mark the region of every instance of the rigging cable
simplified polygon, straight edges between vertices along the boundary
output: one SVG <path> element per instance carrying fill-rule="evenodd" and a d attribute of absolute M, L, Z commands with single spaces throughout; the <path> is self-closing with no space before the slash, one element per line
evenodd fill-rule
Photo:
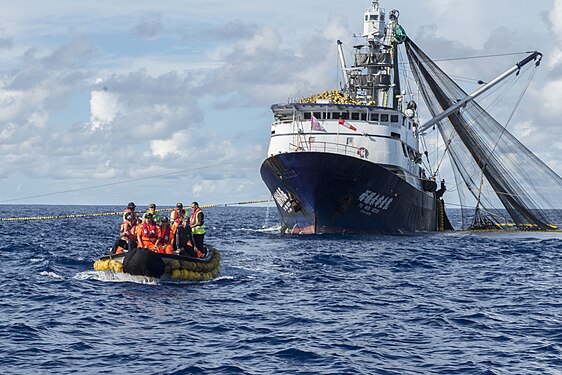
<path fill-rule="evenodd" d="M 158 178 L 176 175 L 179 175 L 192 172 L 199 170 L 208 169 L 214 167 L 215 165 L 206 166 L 198 167 L 169 173 L 132 179 L 109 183 L 78 188 L 61 191 L 54 192 L 35 195 L 18 198 L 14 198 L 5 200 L 0 200 L 0 203 L 5 203 L 18 201 L 61 194 L 87 190 L 118 185 Z M 233 164 L 233 162 L 228 162 L 224 163 L 219 164 L 224 165 Z"/>
<path fill-rule="evenodd" d="M 119 211 L 117 212 L 98 213 L 88 214 L 80 214 L 58 215 L 43 216 L 27 217 L 20 217 L 0 218 L 0 222 L 7 221 L 38 221 L 42 220 L 63 219 L 73 219 L 95 217 L 104 217 L 122 215 L 124 211 Z M 199 207 L 204 208 L 209 208 L 224 207 L 236 205 L 248 205 L 253 204 L 273 202 L 273 199 L 262 199 L 264 200 L 242 201 L 244 202 L 229 203 L 202 205 Z M 174 207 L 170 208 L 166 208 L 154 210 L 157 212 L 161 212 L 170 211 L 174 209 Z"/>

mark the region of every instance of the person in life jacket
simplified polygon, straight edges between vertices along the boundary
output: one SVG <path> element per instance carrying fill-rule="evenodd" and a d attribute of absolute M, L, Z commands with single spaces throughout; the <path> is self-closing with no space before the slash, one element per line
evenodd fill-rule
<path fill-rule="evenodd" d="M 176 250 L 177 250 L 176 241 L 175 243 L 175 238 L 177 230 L 182 224 L 185 220 L 186 222 L 188 220 L 184 217 L 181 217 L 181 216 L 177 219 L 172 221 L 171 226 L 172 237 L 172 241 L 173 249 Z"/>
<path fill-rule="evenodd" d="M 120 236 L 115 242 L 111 252 L 114 254 L 123 252 L 123 250 L 130 250 L 135 248 L 137 239 L 136 233 L 137 229 L 137 219 L 134 214 L 129 212 L 125 216 L 125 221 L 121 225 L 119 234 Z"/>
<path fill-rule="evenodd" d="M 179 223 L 186 215 L 186 211 L 183 207 L 183 203 L 177 203 L 175 209 L 171 212 L 170 216 L 170 220 L 173 222 L 177 222 Z"/>
<path fill-rule="evenodd" d="M 174 248 L 176 252 L 180 255 L 184 255 L 192 257 L 203 257 L 203 255 L 200 251 L 196 252 L 193 245 L 194 242 L 191 229 L 188 218 L 184 218 L 178 225 L 175 232 L 174 241 Z"/>
<path fill-rule="evenodd" d="M 204 253 L 204 248 L 203 244 L 205 232 L 204 218 L 204 214 L 197 202 L 192 202 L 191 209 L 192 207 L 192 212 L 189 218 L 189 224 L 191 228 L 194 240 L 195 250 Z"/>
<path fill-rule="evenodd" d="M 137 240 L 140 248 L 147 248 L 154 251 L 158 237 L 158 227 L 155 222 L 151 213 L 145 213 L 145 220 L 140 226 L 140 230 L 137 231 Z"/>
<path fill-rule="evenodd" d="M 154 221 L 157 225 L 160 225 L 161 219 L 157 212 L 156 211 L 156 204 L 152 203 L 149 206 L 149 208 L 143 215 L 142 219 L 143 223 L 146 221 L 146 216 L 149 212 L 151 214 Z"/>
<path fill-rule="evenodd" d="M 158 238 L 155 245 L 155 250 L 160 253 L 171 254 L 173 253 L 172 238 L 173 238 L 171 229 L 168 218 L 164 216 L 161 219 L 161 223 L 159 227 L 157 232 L 158 234 Z"/>
<path fill-rule="evenodd" d="M 127 222 L 126 215 L 129 213 L 133 214 L 136 220 L 137 218 L 138 220 L 138 213 L 135 212 L 136 206 L 134 202 L 129 202 L 126 209 L 124 210 L 123 215 L 123 222 Z"/>

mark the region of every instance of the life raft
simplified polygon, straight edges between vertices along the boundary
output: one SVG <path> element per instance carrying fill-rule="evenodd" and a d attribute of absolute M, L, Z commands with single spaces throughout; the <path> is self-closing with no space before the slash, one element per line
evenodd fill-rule
<path fill-rule="evenodd" d="M 94 269 L 97 271 L 121 273 L 129 274 L 135 276 L 143 276 L 158 279 L 164 279 L 198 281 L 205 281 L 216 278 L 220 272 L 220 252 L 210 245 L 205 245 L 204 258 L 198 258 L 181 255 L 156 253 L 144 248 L 136 249 L 118 254 L 110 254 L 102 257 L 94 263 Z"/>

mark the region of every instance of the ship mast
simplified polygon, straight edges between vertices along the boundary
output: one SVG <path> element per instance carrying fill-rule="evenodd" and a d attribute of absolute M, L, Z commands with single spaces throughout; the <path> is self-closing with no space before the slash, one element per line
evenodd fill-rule
<path fill-rule="evenodd" d="M 397 45 L 394 39 L 395 32 L 398 22 L 398 11 L 393 10 L 388 18 L 384 9 L 380 8 L 378 0 L 373 0 L 371 8 L 364 13 L 364 24 L 362 37 L 366 39 L 366 44 L 355 45 L 354 64 L 350 69 L 346 67 L 342 55 L 341 46 L 339 46 L 340 58 L 342 62 L 344 76 L 346 81 L 344 90 L 353 98 L 369 104 L 385 107 L 392 107 L 397 109 L 399 102 L 395 95 L 400 93 L 398 68 L 396 51 Z"/>

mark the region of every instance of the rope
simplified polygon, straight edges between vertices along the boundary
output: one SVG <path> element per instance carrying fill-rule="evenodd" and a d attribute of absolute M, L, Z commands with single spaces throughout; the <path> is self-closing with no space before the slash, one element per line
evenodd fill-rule
<path fill-rule="evenodd" d="M 219 204 L 215 204 L 211 205 L 201 206 L 202 208 L 206 208 L 223 207 L 233 205 L 247 205 L 251 204 L 264 203 L 273 202 L 273 199 L 267 199 L 265 200 L 259 200 L 240 202 L 233 203 Z"/>
<path fill-rule="evenodd" d="M 214 167 L 218 165 L 218 164 L 214 165 L 210 165 L 188 169 L 179 171 L 144 177 L 138 178 L 129 179 L 121 181 L 114 182 L 71 189 L 66 190 L 23 197 L 3 200 L 0 200 L 0 203 L 6 203 L 19 201 L 43 197 L 82 191 L 87 190 L 118 185 L 147 180 L 154 179 L 176 175 L 186 174 L 200 170 L 209 169 Z M 235 162 L 225 162 L 224 165 L 232 164 Z"/>
<path fill-rule="evenodd" d="M 73 219 L 95 217 L 104 217 L 122 215 L 123 211 L 117 212 L 100 213 L 84 214 L 56 215 L 44 216 L 26 217 L 22 217 L 0 218 L 0 222 L 7 221 L 38 221 L 42 220 L 65 219 Z M 260 203 L 265 203 L 272 202 L 274 199 L 269 199 L 265 200 L 258 200 L 241 202 L 220 204 L 202 205 L 201 208 L 208 208 L 223 207 L 235 205 L 246 205 Z M 155 210 L 157 212 L 161 212 L 170 211 L 175 208 L 164 208 Z"/>

